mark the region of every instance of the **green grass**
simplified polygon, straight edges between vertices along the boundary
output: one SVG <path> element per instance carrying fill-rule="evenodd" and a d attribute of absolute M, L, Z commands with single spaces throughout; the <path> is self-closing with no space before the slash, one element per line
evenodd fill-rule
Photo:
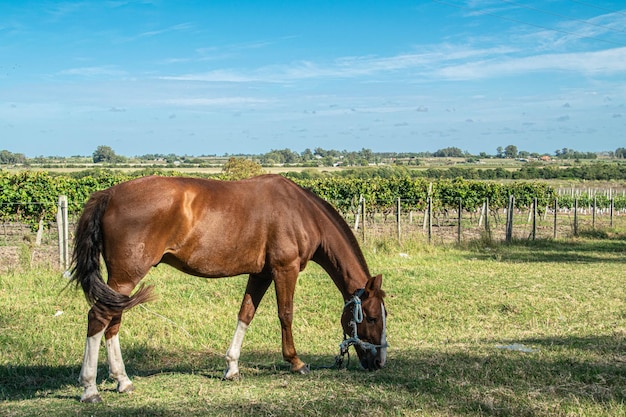
<path fill-rule="evenodd" d="M 626 327 L 624 275 L 626 268 L 626 241 L 622 239 L 578 239 L 490 245 L 476 241 L 460 248 L 405 242 L 402 248 L 389 241 L 369 242 L 366 252 L 373 273 L 383 273 L 387 293 L 389 354 L 387 367 L 377 372 L 360 371 L 354 357 L 348 370 L 325 369 L 333 363 L 342 334 L 339 324 L 342 301 L 330 279 L 313 264 L 301 276 L 297 289 L 294 333 L 299 354 L 314 370 L 307 376 L 292 375 L 280 355 L 280 334 L 273 293 L 269 291 L 245 339 L 240 363 L 243 379 L 233 382 L 222 381 L 224 355 L 231 339 L 246 277 L 209 281 L 187 276 L 167 267 L 156 267 L 144 281 L 156 284 L 159 300 L 126 312 L 121 332 L 122 352 L 137 391 L 131 394 L 116 394 L 114 382 L 107 378 L 106 354 L 102 348 L 98 378 L 103 404 L 83 404 L 78 401 L 82 390 L 77 384 L 84 345 L 87 305 L 80 293 L 62 290 L 67 281 L 55 272 L 38 270 L 0 275 L 0 416 L 74 415 L 115 416 L 147 415 L 290 416 L 368 415 L 499 416 L 609 416 L 626 415 Z M 501 348 L 519 345 L 532 349 L 528 352 Z"/>

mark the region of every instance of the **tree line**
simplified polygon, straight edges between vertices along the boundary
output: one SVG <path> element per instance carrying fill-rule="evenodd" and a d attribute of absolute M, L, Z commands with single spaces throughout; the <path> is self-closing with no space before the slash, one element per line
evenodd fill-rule
<path fill-rule="evenodd" d="M 591 160 L 599 158 L 596 152 L 583 152 L 567 148 L 555 150 L 554 154 L 540 154 L 535 152 L 521 151 L 514 145 L 508 145 L 504 147 L 498 147 L 493 155 L 482 152 L 477 155 L 473 155 L 456 147 L 441 148 L 434 152 L 375 152 L 370 149 L 363 148 L 358 151 L 337 150 L 318 148 L 312 149 L 308 148 L 301 152 L 297 152 L 288 148 L 279 150 L 273 149 L 261 155 L 236 154 L 232 155 L 224 154 L 221 159 L 227 159 L 231 157 L 244 157 L 258 162 L 263 165 L 276 165 L 327 166 L 339 165 L 346 166 L 366 166 L 374 164 L 386 163 L 408 165 L 420 165 L 420 158 L 466 158 L 469 163 L 479 159 L 504 158 L 538 159 L 544 156 L 549 156 L 564 160 Z M 167 163 L 183 163 L 201 165 L 212 159 L 220 158 L 216 155 L 205 155 L 195 156 L 168 154 L 147 154 L 131 158 L 117 154 L 110 146 L 102 145 L 96 148 L 90 157 L 75 156 L 71 157 L 57 157 L 57 156 L 29 158 L 20 153 L 13 153 L 7 150 L 0 150 L 0 164 L 8 165 L 36 163 L 41 164 L 50 163 L 54 161 L 69 163 L 80 160 L 85 161 L 90 160 L 94 163 L 123 164 L 134 160 L 142 162 L 151 161 L 163 161 Z M 618 159 L 626 159 L 626 148 L 621 147 L 605 153 L 608 157 Z"/>
<path fill-rule="evenodd" d="M 396 178 L 400 177 L 438 179 L 451 179 L 460 178 L 474 180 L 541 180 L 560 179 L 565 180 L 574 179 L 607 181 L 612 180 L 626 180 L 626 164 L 622 163 L 618 164 L 614 163 L 600 162 L 562 168 L 557 166 L 537 166 L 531 165 L 512 170 L 499 167 L 482 169 L 481 168 L 452 166 L 448 168 L 409 169 L 408 167 L 398 166 L 372 167 L 347 169 L 332 173 L 322 172 L 312 169 L 286 173 L 288 177 L 299 179 L 308 179 L 323 176 L 352 177 L 362 179 L 379 177 L 384 178 Z"/>

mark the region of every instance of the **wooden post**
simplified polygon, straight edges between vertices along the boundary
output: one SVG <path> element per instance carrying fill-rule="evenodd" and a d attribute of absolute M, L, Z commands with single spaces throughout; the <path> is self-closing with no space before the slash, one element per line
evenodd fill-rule
<path fill-rule="evenodd" d="M 509 196 L 509 201 L 507 210 L 506 233 L 506 242 L 510 243 L 511 241 L 512 243 L 513 223 L 513 215 L 515 198 L 513 194 Z"/>
<path fill-rule="evenodd" d="M 35 245 L 40 246 L 42 242 L 44 230 L 44 223 L 43 219 L 40 219 L 38 224 L 38 228 L 36 236 Z"/>
<path fill-rule="evenodd" d="M 533 242 L 536 238 L 537 220 L 537 213 L 538 209 L 537 206 L 538 204 L 537 197 L 534 197 L 533 202 L 532 226 L 532 238 Z"/>
<path fill-rule="evenodd" d="M 614 205 L 614 200 L 612 196 L 611 195 L 610 202 L 610 226 L 612 229 L 613 225 Z"/>
<path fill-rule="evenodd" d="M 69 266 L 70 261 L 69 258 L 69 245 L 68 207 L 67 196 L 61 195 L 58 200 L 57 219 L 58 240 L 59 256 L 59 264 L 62 269 L 66 270 Z"/>
<path fill-rule="evenodd" d="M 433 200 L 429 195 L 428 200 L 428 207 L 426 208 L 427 212 L 428 220 L 428 242 L 429 244 L 432 239 L 433 235 Z"/>
<path fill-rule="evenodd" d="M 363 197 L 363 198 L 361 201 L 361 216 L 363 217 L 363 221 L 361 222 L 362 226 L 361 229 L 361 233 L 363 233 L 363 243 L 365 243 L 365 221 L 367 218 L 367 216 L 365 214 L 365 197 Z"/>
<path fill-rule="evenodd" d="M 484 213 L 485 217 L 484 218 L 485 226 L 485 230 L 490 236 L 489 216 L 489 198 L 486 198 L 485 200 L 484 209 Z"/>
<path fill-rule="evenodd" d="M 397 224 L 397 235 L 398 241 L 400 244 L 401 240 L 401 200 L 399 196 L 397 199 L 397 210 L 396 214 Z"/>
<path fill-rule="evenodd" d="M 359 199 L 357 205 L 357 213 L 355 217 L 354 231 L 356 232 L 358 230 L 359 226 L 359 220 L 360 222 L 362 204 L 363 196 L 361 195 L 360 194 Z"/>
<path fill-rule="evenodd" d="M 557 221 L 558 201 L 558 197 L 555 197 L 554 202 L 554 220 L 553 225 L 554 223 L 553 230 L 553 238 L 556 239 L 557 237 Z"/>
<path fill-rule="evenodd" d="M 427 218 L 428 214 L 428 210 L 427 210 L 424 215 L 423 224 L 423 229 L 426 229 L 430 220 Z M 432 194 L 432 181 L 429 185 L 429 188 L 427 196 L 427 203 L 430 198 Z"/>
<path fill-rule="evenodd" d="M 574 201 L 574 235 L 575 237 L 578 236 L 578 220 L 577 216 L 578 208 L 578 198 L 575 198 Z"/>
<path fill-rule="evenodd" d="M 595 230 L 596 216 L 596 212 L 597 204 L 596 197 L 594 194 L 593 203 L 592 222 L 592 229 Z"/>
<path fill-rule="evenodd" d="M 458 211 L 457 232 L 457 243 L 460 244 L 461 242 L 461 238 L 462 230 L 461 232 L 462 210 L 462 199 L 463 198 L 459 197 L 458 202 Z"/>

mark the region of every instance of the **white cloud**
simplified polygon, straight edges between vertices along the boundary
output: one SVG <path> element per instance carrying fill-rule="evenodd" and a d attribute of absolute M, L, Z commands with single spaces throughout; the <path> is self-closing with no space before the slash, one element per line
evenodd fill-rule
<path fill-rule="evenodd" d="M 326 63 L 301 60 L 288 64 L 267 66 L 249 69 L 219 69 L 214 71 L 164 76 L 158 78 L 169 80 L 239 83 L 261 82 L 270 83 L 289 83 L 301 80 L 318 79 L 343 79 L 369 77 L 377 77 L 381 79 L 392 76 L 397 80 L 401 78 L 412 81 L 440 79 L 449 80 L 466 80 L 504 77 L 526 74 L 530 72 L 546 72 L 563 71 L 580 73 L 586 75 L 613 75 L 626 71 L 626 47 L 587 52 L 555 53 L 520 56 L 521 51 L 511 47 L 477 48 L 447 45 L 441 45 L 437 47 L 430 46 L 424 53 L 408 53 L 385 57 L 375 56 L 358 56 L 342 57 Z"/>
<path fill-rule="evenodd" d="M 158 77 L 167 80 L 242 83 L 255 82 L 280 83 L 311 79 L 336 78 L 355 78 L 376 75 L 384 76 L 390 73 L 396 74 L 406 70 L 411 74 L 428 74 L 443 63 L 471 58 L 491 56 L 495 54 L 506 54 L 516 52 L 511 48 L 503 47 L 479 49 L 462 48 L 445 45 L 428 50 L 422 53 L 409 53 L 386 57 L 374 56 L 355 56 L 341 57 L 327 63 L 319 63 L 303 60 L 281 65 L 271 65 L 248 70 L 234 69 L 223 69 L 206 72 L 164 76 Z"/>
<path fill-rule="evenodd" d="M 111 76 L 122 76 L 126 74 L 125 72 L 115 67 L 111 66 L 96 66 L 92 67 L 82 67 L 74 68 L 63 70 L 58 73 L 61 75 L 66 75 L 88 77 Z"/>
<path fill-rule="evenodd" d="M 191 23 L 182 23 L 174 25 L 161 29 L 151 31 L 147 31 L 140 34 L 136 36 L 140 38 L 145 37 L 150 37 L 159 35 L 171 32 L 184 31 L 194 28 Z"/>
<path fill-rule="evenodd" d="M 559 71 L 576 72 L 588 75 L 613 75 L 626 71 L 626 47 L 592 52 L 552 54 L 545 54 L 525 57 L 483 60 L 457 65 L 447 66 L 435 72 L 438 77 L 455 80 L 463 80 L 478 79 L 525 74 L 530 72 L 549 71 Z"/>
<path fill-rule="evenodd" d="M 267 103 L 268 100 L 245 97 L 222 97 L 220 98 L 177 98 L 165 100 L 162 101 L 163 104 L 182 106 L 190 106 L 194 107 L 199 106 L 238 106 L 250 104 L 258 104 Z"/>

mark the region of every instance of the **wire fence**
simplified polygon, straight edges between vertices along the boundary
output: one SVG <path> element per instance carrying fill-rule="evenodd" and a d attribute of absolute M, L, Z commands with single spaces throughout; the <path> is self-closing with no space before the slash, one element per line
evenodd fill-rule
<path fill-rule="evenodd" d="M 615 210 L 611 204 L 607 207 L 597 207 L 593 205 L 578 205 L 576 200 L 573 207 L 559 207 L 558 199 L 544 207 L 539 207 L 535 201 L 529 208 L 516 208 L 512 200 L 506 208 L 491 208 L 487 199 L 479 209 L 464 211 L 462 199 L 456 208 L 434 207 L 429 198 L 425 210 L 402 209 L 405 207 L 417 206 L 417 202 L 398 199 L 394 208 L 380 211 L 378 204 L 360 199 L 356 209 L 341 214 L 354 231 L 358 239 L 364 243 L 384 239 L 395 239 L 401 243 L 408 240 L 423 240 L 433 244 L 447 244 L 460 243 L 478 239 L 486 239 L 496 241 L 508 241 L 526 239 L 549 239 L 574 237 L 581 233 L 596 232 L 615 229 L 626 230 L 626 209 Z M 56 256 L 48 254 L 49 263 L 55 263 L 62 268 L 66 268 L 69 262 L 69 247 L 71 247 L 77 215 L 67 215 L 67 202 L 18 203 L 22 205 L 46 205 L 46 210 L 57 210 L 57 221 L 41 222 L 35 224 L 22 222 L 17 219 L 4 219 L 0 224 L 0 247 L 23 246 L 42 248 L 39 252 L 56 253 Z M 8 259 L 3 259 L 0 263 L 6 263 Z"/>

